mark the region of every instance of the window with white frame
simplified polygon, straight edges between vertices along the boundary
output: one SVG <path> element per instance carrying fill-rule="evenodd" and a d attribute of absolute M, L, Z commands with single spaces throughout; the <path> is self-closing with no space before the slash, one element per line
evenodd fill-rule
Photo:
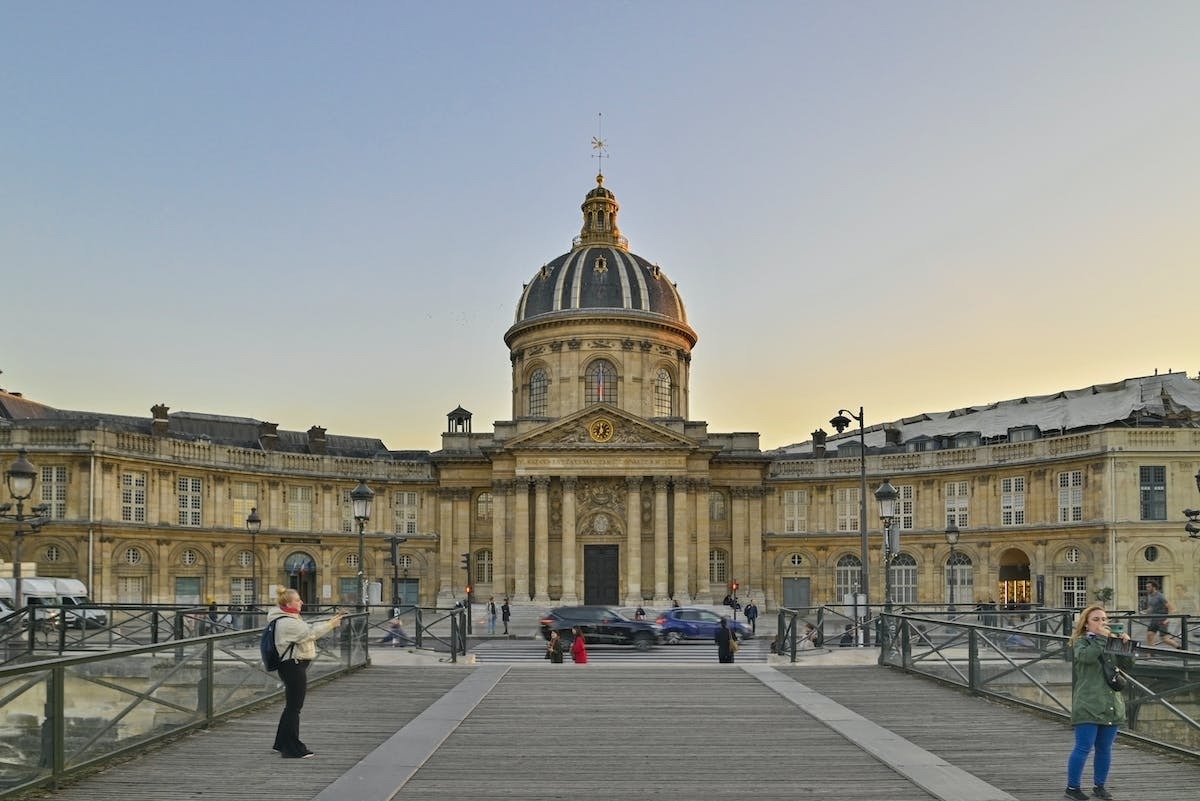
<path fill-rule="evenodd" d="M 394 494 L 394 533 L 398 535 L 408 535 L 417 533 L 417 521 L 419 506 L 418 492 L 399 491 Z"/>
<path fill-rule="evenodd" d="M 476 499 L 476 518 L 479 520 L 488 520 L 492 518 L 493 498 L 492 492 L 480 492 Z"/>
<path fill-rule="evenodd" d="M 916 604 L 917 596 L 917 564 L 914 558 L 910 554 L 902 552 L 893 557 L 890 568 L 892 589 L 892 600 L 896 603 Z"/>
<path fill-rule="evenodd" d="M 247 518 L 252 510 L 256 509 L 259 505 L 259 487 L 256 482 L 242 481 L 232 481 L 230 488 L 230 525 L 240 529 L 245 528 Z"/>
<path fill-rule="evenodd" d="M 944 484 L 945 509 L 946 527 L 953 525 L 961 529 L 968 527 L 969 515 L 969 493 L 967 481 L 955 481 Z"/>
<path fill-rule="evenodd" d="M 1078 522 L 1083 520 L 1083 474 L 1081 470 L 1062 472 L 1058 474 L 1058 503 L 1059 515 L 1058 522 Z"/>
<path fill-rule="evenodd" d="M 1140 466 L 1140 496 L 1141 520 L 1167 520 L 1166 497 L 1166 466 Z"/>
<path fill-rule="evenodd" d="M 1025 502 L 1026 482 L 1024 476 L 1015 476 L 1001 478 L 1001 524 L 1006 526 L 1023 525 L 1025 521 Z"/>
<path fill-rule="evenodd" d="M 1088 604 L 1087 593 L 1087 581 L 1085 576 L 1061 576 L 1062 600 L 1064 608 L 1082 608 Z"/>
<path fill-rule="evenodd" d="M 49 563 L 55 563 L 60 561 L 62 557 L 62 553 L 58 546 L 50 545 L 45 548 L 43 555 L 44 560 Z"/>
<path fill-rule="evenodd" d="M 655 383 L 654 408 L 656 417 L 669 417 L 674 415 L 673 393 L 672 380 L 670 373 L 664 368 L 660 368 L 657 373 Z"/>
<path fill-rule="evenodd" d="M 307 486 L 291 485 L 286 488 L 286 501 L 287 529 L 293 531 L 311 531 L 313 521 L 313 489 Z"/>
<path fill-rule="evenodd" d="M 340 499 L 340 524 L 342 533 L 352 533 L 356 532 L 356 522 L 353 515 L 353 504 L 351 496 L 352 489 L 344 488 L 339 491 Z"/>
<path fill-rule="evenodd" d="M 809 497 L 807 488 L 797 490 L 784 490 L 783 495 L 783 507 L 784 529 L 785 533 L 802 533 L 807 531 L 807 513 Z"/>
<path fill-rule="evenodd" d="M 724 551 L 717 549 L 713 549 L 709 551 L 709 582 L 713 584 L 727 584 L 729 580 L 727 555 Z"/>
<path fill-rule="evenodd" d="M 947 585 L 945 599 L 947 603 L 964 604 L 973 604 L 973 570 L 972 561 L 969 556 L 961 551 L 956 550 L 952 556 L 947 560 L 946 571 Z"/>
<path fill-rule="evenodd" d="M 202 525 L 202 480 L 198 478 L 184 477 L 178 477 L 177 482 L 178 514 L 178 522 L 179 526 L 198 527 Z"/>
<path fill-rule="evenodd" d="M 235 605 L 250 604 L 255 602 L 254 583 L 253 578 L 230 577 L 230 602 Z"/>
<path fill-rule="evenodd" d="M 145 472 L 131 472 L 122 472 L 120 479 L 121 495 L 121 518 L 123 522 L 132 522 L 145 523 L 147 518 L 146 499 L 147 476 Z"/>
<path fill-rule="evenodd" d="M 528 411 L 529 415 L 535 417 L 547 416 L 548 410 L 548 378 L 545 370 L 538 368 L 531 375 L 529 384 Z"/>
<path fill-rule="evenodd" d="M 252 567 L 254 563 L 253 553 L 248 550 L 242 550 L 237 554 L 236 561 L 239 566 L 245 568 Z"/>
<path fill-rule="evenodd" d="M 837 488 L 835 492 L 835 503 L 837 527 L 837 531 L 842 532 L 860 531 L 860 488 Z"/>
<path fill-rule="evenodd" d="M 847 554 L 839 558 L 835 567 L 835 596 L 838 603 L 847 595 L 859 592 L 861 575 L 861 560 L 855 556 Z"/>
<path fill-rule="evenodd" d="M 915 489 L 913 485 L 901 485 L 896 487 L 898 493 L 897 506 L 898 515 L 896 519 L 896 523 L 900 530 L 910 530 L 914 528 L 915 512 Z"/>
<path fill-rule="evenodd" d="M 67 496 L 67 466 L 43 466 L 40 471 L 41 475 L 41 502 L 48 505 L 47 515 L 54 519 L 61 519 L 66 517 Z"/>
<path fill-rule="evenodd" d="M 137 565 L 142 563 L 143 559 L 143 552 L 136 546 L 127 547 L 124 553 L 124 562 L 128 565 Z"/>
<path fill-rule="evenodd" d="M 473 564 L 474 577 L 474 581 L 479 584 L 485 584 L 493 582 L 493 552 L 489 549 L 481 549 L 475 553 Z"/>

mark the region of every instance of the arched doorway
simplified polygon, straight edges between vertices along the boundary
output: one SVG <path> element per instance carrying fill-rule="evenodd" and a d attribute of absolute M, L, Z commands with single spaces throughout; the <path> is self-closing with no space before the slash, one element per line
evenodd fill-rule
<path fill-rule="evenodd" d="M 284 568 L 287 578 L 287 585 L 298 592 L 305 605 L 314 605 L 318 603 L 317 580 L 317 566 L 315 560 L 308 554 L 304 552 L 294 552 L 285 559 Z"/>
<path fill-rule="evenodd" d="M 1003 607 L 1015 607 L 1031 604 L 1031 570 L 1029 557 L 1025 552 L 1017 548 L 1011 548 L 1004 551 L 999 558 L 998 593 L 998 603 Z"/>

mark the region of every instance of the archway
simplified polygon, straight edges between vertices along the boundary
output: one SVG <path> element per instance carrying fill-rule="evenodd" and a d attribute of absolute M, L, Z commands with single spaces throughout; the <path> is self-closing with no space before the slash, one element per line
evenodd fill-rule
<path fill-rule="evenodd" d="M 998 591 L 998 601 L 1002 607 L 1010 608 L 1027 607 L 1031 602 L 1031 570 L 1029 556 L 1019 548 L 1009 548 L 999 556 Z"/>
<path fill-rule="evenodd" d="M 317 566 L 312 556 L 304 552 L 294 552 L 284 561 L 284 568 L 287 578 L 287 585 L 298 592 L 305 605 L 314 605 L 318 603 Z"/>

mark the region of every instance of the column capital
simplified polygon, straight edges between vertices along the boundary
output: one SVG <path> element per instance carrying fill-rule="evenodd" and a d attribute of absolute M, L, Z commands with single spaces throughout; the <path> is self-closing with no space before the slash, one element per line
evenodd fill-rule
<path fill-rule="evenodd" d="M 671 478 L 667 476 L 653 476 L 653 484 L 656 492 L 666 492 L 671 483 Z"/>
<path fill-rule="evenodd" d="M 643 480 L 643 476 L 626 476 L 625 481 L 626 487 L 628 491 L 640 491 Z"/>
<path fill-rule="evenodd" d="M 551 477 L 547 476 L 538 476 L 533 478 L 533 481 L 538 491 L 545 491 L 549 486 L 551 482 Z"/>
<path fill-rule="evenodd" d="M 513 484 L 516 491 L 527 491 L 532 482 L 531 476 L 518 476 L 513 479 Z"/>
<path fill-rule="evenodd" d="M 574 492 L 577 488 L 579 480 L 577 476 L 563 476 L 560 480 L 564 490 Z"/>
<path fill-rule="evenodd" d="M 510 479 L 497 479 L 492 481 L 492 490 L 494 494 L 508 494 L 512 492 L 514 482 Z"/>

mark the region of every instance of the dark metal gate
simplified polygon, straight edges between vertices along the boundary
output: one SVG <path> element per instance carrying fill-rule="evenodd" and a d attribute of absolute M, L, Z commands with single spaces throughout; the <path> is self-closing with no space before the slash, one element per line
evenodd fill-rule
<path fill-rule="evenodd" d="M 619 603 L 619 545 L 585 545 L 584 550 L 584 603 L 591 605 L 614 605 Z"/>

